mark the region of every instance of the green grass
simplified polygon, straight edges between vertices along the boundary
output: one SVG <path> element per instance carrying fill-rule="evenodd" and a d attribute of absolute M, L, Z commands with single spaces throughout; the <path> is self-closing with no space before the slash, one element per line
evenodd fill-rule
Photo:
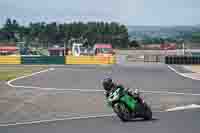
<path fill-rule="evenodd" d="M 11 67 L 13 66 L 0 66 L 0 81 L 7 81 L 18 77 L 27 75 L 32 73 L 35 72 L 43 70 L 47 68 L 46 66 L 19 66 L 13 67 L 15 66 Z"/>

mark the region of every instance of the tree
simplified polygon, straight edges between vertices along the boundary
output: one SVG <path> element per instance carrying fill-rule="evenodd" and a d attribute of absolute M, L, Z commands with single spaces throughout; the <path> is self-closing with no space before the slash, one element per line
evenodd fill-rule
<path fill-rule="evenodd" d="M 126 26 L 125 25 L 121 25 L 115 22 L 107 23 L 109 22 L 90 22 L 86 23 L 78 22 L 59 24 L 55 22 L 50 23 L 46 24 L 45 22 L 41 22 L 31 23 L 27 27 L 18 24 L 17 20 L 12 20 L 8 18 L 2 29 L 0 29 L 0 40 L 15 41 L 24 41 L 31 45 L 37 44 L 41 46 L 51 46 L 52 44 L 65 42 L 66 43 L 73 38 L 80 41 L 81 42 L 86 39 L 87 39 L 87 41 L 88 45 L 92 46 L 96 43 L 110 43 L 115 47 L 128 47 L 129 41 L 128 31 Z"/>
<path fill-rule="evenodd" d="M 200 32 L 196 32 L 192 34 L 192 41 L 195 42 L 200 42 Z"/>
<path fill-rule="evenodd" d="M 10 41 L 14 41 L 15 39 L 15 34 L 16 30 L 15 32 L 16 29 L 14 29 L 17 24 L 16 19 L 14 22 L 13 20 L 14 24 L 13 25 L 12 20 L 9 18 L 7 18 L 6 23 L 5 22 L 3 29 L 2 27 L 2 32 L 6 33 L 5 34 L 5 40 Z"/>

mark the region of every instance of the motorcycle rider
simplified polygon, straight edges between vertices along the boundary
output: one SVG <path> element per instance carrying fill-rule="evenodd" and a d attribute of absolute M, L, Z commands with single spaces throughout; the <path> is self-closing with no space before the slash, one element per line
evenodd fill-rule
<path fill-rule="evenodd" d="M 136 88 L 134 92 L 129 89 L 129 88 L 126 89 L 122 86 L 124 85 L 114 83 L 112 79 L 111 78 L 107 78 L 105 79 L 104 79 L 102 83 L 103 87 L 106 92 L 105 93 L 106 97 L 108 97 L 111 92 L 113 92 L 118 88 L 122 88 L 126 91 L 127 91 L 130 96 L 132 96 L 132 97 L 140 102 L 141 102 L 140 93 L 139 95 L 139 90 L 137 89 Z"/>

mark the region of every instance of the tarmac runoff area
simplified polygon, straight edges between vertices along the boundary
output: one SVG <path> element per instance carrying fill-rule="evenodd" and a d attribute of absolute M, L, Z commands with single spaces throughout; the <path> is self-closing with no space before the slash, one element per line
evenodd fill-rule
<path fill-rule="evenodd" d="M 108 117 L 113 117 L 113 111 L 106 106 L 100 80 L 101 81 L 106 76 L 111 76 L 115 80 L 124 84 L 124 86 L 132 88 L 141 88 L 142 94 L 144 98 L 151 106 L 155 114 L 169 113 L 169 111 L 173 111 L 190 109 L 199 108 L 200 100 L 200 88 L 199 90 L 200 83 L 199 81 L 184 77 L 173 71 L 166 65 L 162 64 L 137 64 L 129 66 L 120 66 L 118 65 L 114 66 L 93 68 L 81 67 L 52 67 L 46 70 L 12 80 L 5 85 L 1 83 L 3 93 L 0 96 L 0 127 L 19 125 L 27 125 L 37 123 L 42 123 L 49 122 L 91 118 L 94 119 L 98 119 Z"/>

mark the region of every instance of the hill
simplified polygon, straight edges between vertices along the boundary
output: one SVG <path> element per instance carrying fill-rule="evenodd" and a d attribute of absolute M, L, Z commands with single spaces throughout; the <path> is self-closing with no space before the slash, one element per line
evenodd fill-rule
<path fill-rule="evenodd" d="M 187 36 L 187 37 L 191 36 L 193 32 L 200 32 L 200 25 L 196 25 L 192 26 L 127 26 L 128 28 L 129 35 L 131 39 L 136 39 L 153 38 L 174 38 L 181 37 L 183 38 Z"/>

